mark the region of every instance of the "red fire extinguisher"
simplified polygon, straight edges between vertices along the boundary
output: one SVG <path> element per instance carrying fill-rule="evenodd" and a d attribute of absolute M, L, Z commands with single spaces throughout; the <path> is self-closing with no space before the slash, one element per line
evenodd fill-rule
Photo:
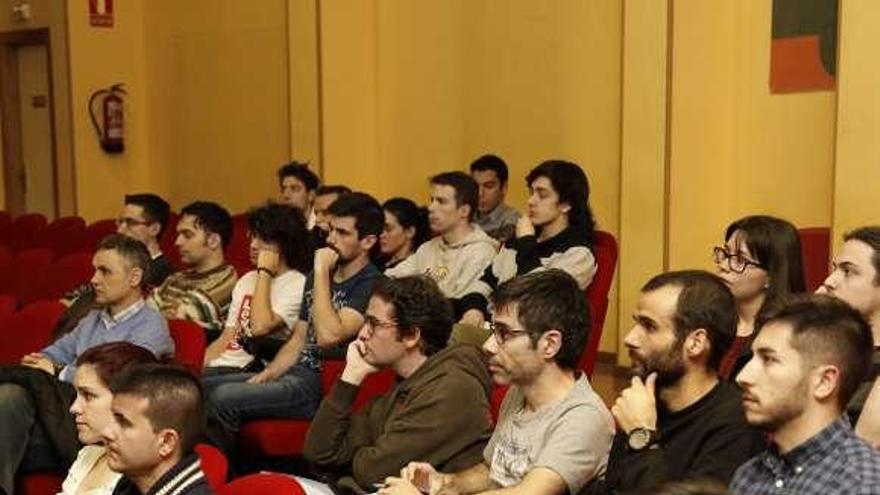
<path fill-rule="evenodd" d="M 89 99 L 89 109 L 91 120 L 97 134 L 102 149 L 108 153 L 121 153 L 124 149 L 124 102 L 121 95 L 127 94 L 122 88 L 123 84 L 119 83 L 108 88 L 95 91 Z M 95 112 L 95 101 L 103 97 L 101 106 L 103 127 L 99 125 Z"/>

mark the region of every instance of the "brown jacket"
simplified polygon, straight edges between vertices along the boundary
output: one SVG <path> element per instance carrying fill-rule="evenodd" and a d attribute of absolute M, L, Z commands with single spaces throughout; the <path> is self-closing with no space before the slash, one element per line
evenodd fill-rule
<path fill-rule="evenodd" d="M 348 488 L 356 492 L 373 491 L 372 485 L 398 473 L 410 461 L 428 462 L 443 471 L 458 471 L 482 462 L 482 451 L 492 432 L 489 404 L 491 380 L 478 348 L 468 345 L 457 345 L 445 349 L 432 356 L 409 377 L 388 393 L 378 396 L 356 413 L 349 414 L 359 388 L 339 380 L 322 403 L 313 420 L 305 441 L 304 452 L 306 459 L 320 466 L 337 470 L 339 487 Z"/>

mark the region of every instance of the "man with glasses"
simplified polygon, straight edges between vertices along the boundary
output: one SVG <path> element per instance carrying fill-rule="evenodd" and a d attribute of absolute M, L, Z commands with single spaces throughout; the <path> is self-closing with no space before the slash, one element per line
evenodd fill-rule
<path fill-rule="evenodd" d="M 314 417 L 304 447 L 304 457 L 325 470 L 333 472 L 326 480 L 339 489 L 349 489 L 359 493 L 372 491 L 375 484 L 399 472 L 412 459 L 422 460 L 445 470 L 456 471 L 468 468 L 481 462 L 483 449 L 492 431 L 489 409 L 490 378 L 477 347 L 465 345 L 445 347 L 453 324 L 451 306 L 433 280 L 423 276 L 410 276 L 397 279 L 385 279 L 375 284 L 357 340 L 349 343 L 345 369 Z M 365 377 L 381 369 L 392 369 L 401 380 L 397 386 L 353 414 L 351 408 Z"/>
<path fill-rule="evenodd" d="M 635 324 L 625 338 L 634 374 L 630 387 L 624 390 L 611 409 L 618 426 L 605 480 L 589 493 L 652 493 L 664 482 L 694 479 L 710 479 L 727 484 L 737 467 L 759 451 L 763 445 L 761 436 L 748 425 L 744 415 L 740 392 L 734 384 L 720 380 L 717 374 L 718 364 L 735 335 L 736 315 L 733 295 L 720 278 L 704 271 L 682 271 L 659 274 L 642 287 L 634 315 Z"/>
<path fill-rule="evenodd" d="M 439 472 L 428 462 L 413 462 L 403 469 L 401 478 L 389 478 L 379 494 L 453 493 L 468 494 L 497 490 L 534 495 L 575 494 L 604 474 L 614 430 L 611 414 L 591 387 L 587 378 L 576 367 L 590 328 L 589 307 L 576 281 L 558 268 L 521 276 L 501 284 L 493 295 L 493 313 L 492 334 L 482 346 L 488 358 L 488 369 L 497 385 L 511 385 L 501 406 L 497 426 L 483 453 L 483 462 L 465 470 L 448 474 Z"/>

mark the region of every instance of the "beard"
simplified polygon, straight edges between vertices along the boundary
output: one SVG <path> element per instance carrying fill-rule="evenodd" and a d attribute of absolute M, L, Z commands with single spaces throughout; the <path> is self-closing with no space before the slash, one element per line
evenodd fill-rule
<path fill-rule="evenodd" d="M 783 426 L 802 414 L 806 406 L 808 390 L 807 379 L 802 379 L 790 392 L 778 397 L 777 401 L 773 403 L 767 403 L 759 402 L 760 410 L 755 413 L 750 414 L 748 409 L 745 410 L 747 422 L 751 425 L 768 432 L 774 432 L 778 430 Z"/>
<path fill-rule="evenodd" d="M 657 379 L 656 384 L 658 388 L 664 388 L 676 384 L 684 375 L 686 371 L 681 351 L 681 346 L 682 342 L 677 340 L 664 350 L 645 355 L 632 354 L 633 364 L 632 370 L 634 375 L 639 376 L 643 381 L 652 373 L 657 373 Z"/>

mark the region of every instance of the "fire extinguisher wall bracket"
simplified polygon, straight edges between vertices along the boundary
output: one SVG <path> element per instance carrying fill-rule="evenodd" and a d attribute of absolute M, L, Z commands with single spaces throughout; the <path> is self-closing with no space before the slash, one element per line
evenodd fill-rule
<path fill-rule="evenodd" d="M 102 149 L 107 153 L 120 153 L 124 151 L 124 101 L 122 97 L 126 92 L 122 88 L 123 84 L 119 83 L 96 91 L 90 96 L 88 104 L 90 117 Z M 102 127 L 95 113 L 95 103 L 101 98 Z"/>

